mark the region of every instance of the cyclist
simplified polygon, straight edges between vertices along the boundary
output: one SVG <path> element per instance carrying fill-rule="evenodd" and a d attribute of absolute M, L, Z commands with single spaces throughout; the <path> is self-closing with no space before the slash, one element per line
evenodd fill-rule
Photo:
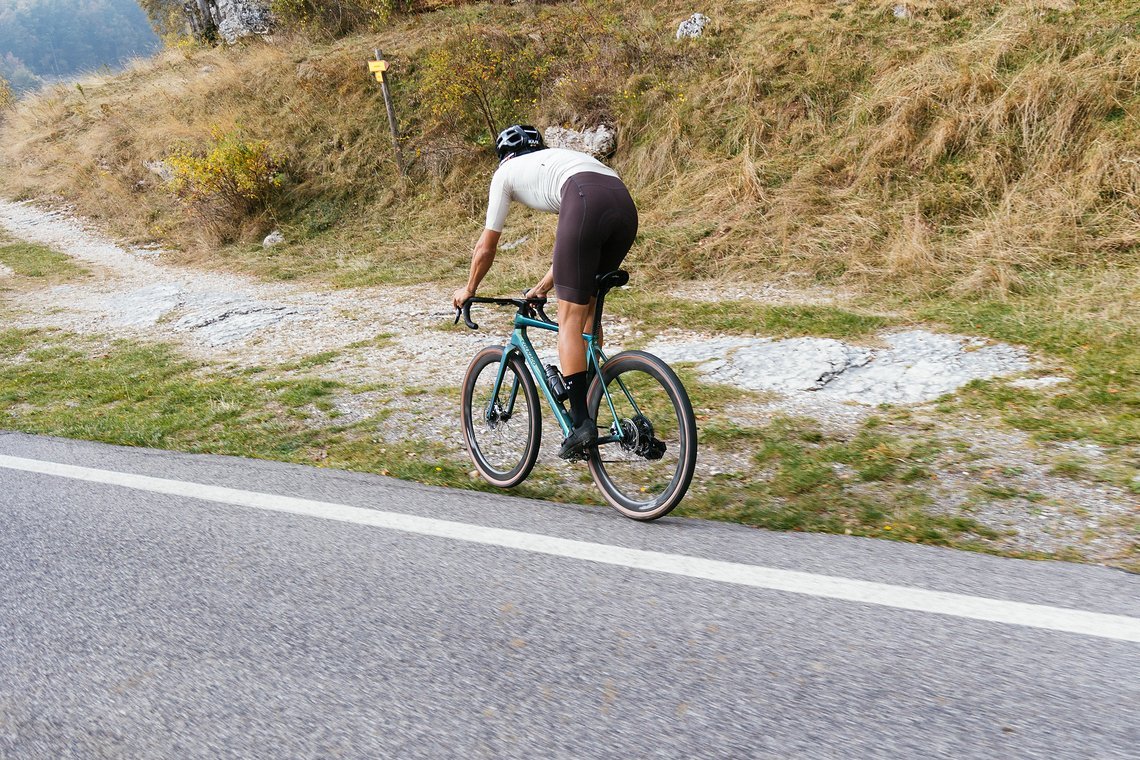
<path fill-rule="evenodd" d="M 573 427 L 561 446 L 559 457 L 573 460 L 596 441 L 597 430 L 586 409 L 587 363 L 582 335 L 592 323 L 596 290 L 595 276 L 617 269 L 633 244 L 638 228 L 638 212 L 626 187 L 614 171 L 586 153 L 546 146 L 536 128 L 528 125 L 512 125 L 497 135 L 496 146 L 500 164 L 492 179 L 485 229 L 474 249 L 468 283 L 454 292 L 453 301 L 457 307 L 473 295 L 493 262 L 510 202 L 515 200 L 533 209 L 555 213 L 559 216 L 551 269 L 528 293 L 526 297 L 544 298 L 553 287 L 559 300 L 558 354 L 569 397 Z"/>

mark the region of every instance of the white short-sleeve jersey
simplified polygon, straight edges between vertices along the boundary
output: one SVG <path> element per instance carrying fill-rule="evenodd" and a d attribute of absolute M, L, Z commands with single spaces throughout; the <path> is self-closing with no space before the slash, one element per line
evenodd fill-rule
<path fill-rule="evenodd" d="M 513 157 L 503 162 L 494 174 L 491 184 L 486 224 L 486 228 L 498 232 L 502 231 L 510 202 L 517 201 L 533 209 L 555 213 L 559 212 L 562 187 L 571 176 L 583 172 L 592 172 L 617 177 L 617 173 L 590 155 L 567 149 L 549 148 Z"/>

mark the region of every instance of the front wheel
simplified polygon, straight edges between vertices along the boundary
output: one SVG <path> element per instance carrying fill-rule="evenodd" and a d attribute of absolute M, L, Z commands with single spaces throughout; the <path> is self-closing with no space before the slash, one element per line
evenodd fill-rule
<path fill-rule="evenodd" d="M 673 370 L 660 358 L 641 351 L 629 351 L 615 355 L 605 363 L 600 376 L 594 378 L 588 392 L 588 409 L 597 423 L 599 438 L 620 437 L 620 441 L 601 443 L 591 453 L 588 461 L 591 474 L 607 501 L 625 516 L 642 521 L 654 520 L 667 514 L 682 500 L 695 471 L 697 435 L 694 413 L 686 391 Z"/>
<path fill-rule="evenodd" d="M 488 346 L 475 355 L 465 375 L 462 388 L 462 419 L 464 440 L 476 469 L 487 482 L 502 488 L 511 488 L 522 482 L 530 473 L 537 459 L 541 440 L 541 421 L 538 394 L 532 378 L 521 358 L 515 353 L 509 354 L 500 384 L 498 377 L 504 354 L 504 346 Z"/>

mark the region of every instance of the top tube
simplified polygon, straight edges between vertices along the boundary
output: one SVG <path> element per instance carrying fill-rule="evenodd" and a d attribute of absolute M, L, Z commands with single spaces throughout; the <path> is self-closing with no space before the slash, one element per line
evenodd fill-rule
<path fill-rule="evenodd" d="M 518 328 L 533 327 L 554 332 L 558 332 L 559 326 L 556 322 L 550 321 L 544 321 L 527 317 L 520 313 L 515 315 L 514 320 L 514 326 Z"/>

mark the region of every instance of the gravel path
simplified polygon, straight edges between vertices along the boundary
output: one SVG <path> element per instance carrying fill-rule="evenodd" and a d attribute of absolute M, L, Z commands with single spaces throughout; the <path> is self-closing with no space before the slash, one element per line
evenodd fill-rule
<path fill-rule="evenodd" d="M 95 276 L 46 288 L 24 287 L 19 296 L 24 308 L 18 321 L 25 326 L 50 326 L 83 334 L 104 332 L 175 342 L 195 358 L 249 366 L 286 363 L 392 334 L 385 347 L 369 346 L 354 354 L 359 361 L 348 367 L 354 380 L 364 382 L 399 380 L 407 385 L 432 385 L 458 382 L 462 368 L 439 375 L 439 369 L 417 360 L 424 346 L 417 341 L 430 334 L 430 346 L 447 355 L 467 355 L 486 342 L 485 337 L 463 331 L 445 332 L 434 330 L 446 320 L 448 293 L 441 287 L 426 285 L 378 288 L 335 292 L 317 292 L 286 283 L 266 283 L 231 274 L 176 267 L 162 263 L 161 251 L 121 247 L 66 214 L 0 201 L 0 224 L 17 237 L 47 245 L 85 263 Z"/>
<path fill-rule="evenodd" d="M 25 291 L 20 298 L 28 307 L 27 322 L 83 333 L 106 331 L 176 341 L 195 357 L 245 365 L 284 364 L 324 352 L 352 347 L 351 358 L 326 368 L 357 381 L 396 381 L 415 386 L 451 386 L 460 382 L 464 362 L 455 362 L 489 341 L 487 336 L 457 328 L 448 331 L 450 291 L 435 285 L 365 288 L 334 292 L 317 292 L 291 284 L 262 282 L 231 274 L 173 267 L 162 263 L 160 250 L 124 248 L 66 214 L 0 200 L 0 223 L 16 236 L 48 245 L 86 263 L 97 272 L 93 279 Z M 884 335 L 888 349 L 851 345 L 837 340 L 805 337 L 784 340 L 718 337 L 678 328 L 658 337 L 649 348 L 672 362 L 697 362 L 708 379 L 749 390 L 775 391 L 788 399 L 788 409 L 822 411 L 858 404 L 871 407 L 884 403 L 914 403 L 931 400 L 972 380 L 1025 371 L 1031 365 L 1024 350 L 964 336 L 939 335 L 919 330 Z M 716 299 L 751 296 L 762 302 L 784 302 L 790 294 L 782 289 L 730 292 L 698 283 L 682 297 Z M 629 323 L 619 322 L 607 328 L 609 344 L 619 346 L 629 333 Z M 494 325 L 496 320 L 485 312 L 479 319 Z"/>
<path fill-rule="evenodd" d="M 367 418 L 385 407 L 389 412 L 378 433 L 397 442 L 410 427 L 461 450 L 454 404 L 439 404 L 440 397 L 453 398 L 470 356 L 483 345 L 501 341 L 509 331 L 509 313 L 480 312 L 480 332 L 451 326 L 450 287 L 432 284 L 329 291 L 165 264 L 161 250 L 123 247 L 65 212 L 46 210 L 29 204 L 0 201 L 0 226 L 18 238 L 45 244 L 82 262 L 92 275 L 45 287 L 0 267 L 4 296 L 19 301 L 14 327 L 55 327 L 66 331 L 173 342 L 189 355 L 205 361 L 241 367 L 281 367 L 330 351 L 333 357 L 306 372 L 350 384 L 377 383 L 414 391 L 346 393 L 336 399 L 340 423 Z M 973 337 L 914 330 L 883 333 L 861 346 L 823 338 L 772 339 L 717 336 L 676 326 L 655 336 L 648 348 L 671 362 L 692 362 L 707 380 L 757 392 L 754 402 L 735 405 L 731 414 L 743 424 L 762 424 L 774 414 L 810 415 L 830 430 L 849 430 L 882 404 L 911 405 L 927 430 L 969 441 L 973 463 L 968 469 L 949 459 L 935 464 L 937 477 L 930 487 L 940 508 L 1011 529 L 1008 547 L 1029 551 L 1063 551 L 1077 544 L 1088 559 L 1111 558 L 1126 550 L 1138 505 L 1123 489 L 1048 475 L 1048 453 L 1016 431 L 996 436 L 984 421 L 954 421 L 952 431 L 922 405 L 975 379 L 1023 373 L 1034 365 L 1025 349 Z M 843 294 L 699 283 L 679 287 L 674 294 L 694 301 L 744 297 L 771 304 L 842 301 Z M 978 478 L 979 461 L 1033 491 L 1033 499 L 966 500 Z M 748 452 L 703 452 L 698 477 L 748 468 Z M 608 320 L 607 341 L 611 349 L 640 334 L 641 327 L 626 320 Z M 554 361 L 554 341 L 535 335 L 539 354 Z M 1018 380 L 1041 385 L 1066 382 L 1062 376 Z M 560 471 L 563 464 L 544 454 L 543 461 Z M 1104 457 L 1094 445 L 1086 458 Z"/>

